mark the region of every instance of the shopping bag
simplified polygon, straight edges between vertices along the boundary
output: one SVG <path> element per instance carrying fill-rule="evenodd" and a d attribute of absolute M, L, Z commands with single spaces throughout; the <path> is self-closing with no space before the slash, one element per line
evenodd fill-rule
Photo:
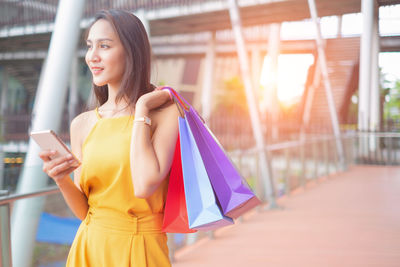
<path fill-rule="evenodd" d="M 182 166 L 181 162 L 180 139 L 178 135 L 173 161 L 170 172 L 169 182 L 168 189 L 164 211 L 164 216 L 162 229 L 164 232 L 175 233 L 192 233 L 197 231 L 189 228 L 186 204 L 183 181 Z"/>
<path fill-rule="evenodd" d="M 200 119 L 196 112 L 190 106 L 190 112 L 187 112 L 186 117 L 197 144 L 210 180 L 218 199 L 224 214 L 232 218 L 236 218 L 251 209 L 262 203 L 251 190 L 224 151 L 222 147 L 205 124 Z"/>
<path fill-rule="evenodd" d="M 233 220 L 230 218 L 223 215 L 219 207 L 210 182 L 198 148 L 185 118 L 179 117 L 179 131 L 181 152 L 181 156 L 183 176 L 185 196 L 187 208 L 189 226 L 191 229 L 204 230 L 202 231 L 214 230 L 223 226 L 233 224 Z"/>
<path fill-rule="evenodd" d="M 235 167 L 218 141 L 192 106 L 189 105 L 176 91 L 171 88 L 165 88 L 171 91 L 175 98 L 183 113 L 185 118 L 189 125 L 190 130 L 194 137 L 195 141 L 200 153 L 210 181 L 223 213 L 225 215 L 232 218 L 236 218 L 251 209 L 262 203 L 255 195 Z"/>

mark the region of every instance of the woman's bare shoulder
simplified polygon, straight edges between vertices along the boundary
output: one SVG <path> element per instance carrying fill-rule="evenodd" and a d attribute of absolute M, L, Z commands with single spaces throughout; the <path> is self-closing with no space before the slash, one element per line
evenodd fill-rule
<path fill-rule="evenodd" d="M 93 121 L 97 119 L 95 112 L 95 110 L 91 110 L 82 113 L 75 117 L 71 122 L 71 128 L 79 128 L 83 126 L 87 125 L 88 122 Z"/>
<path fill-rule="evenodd" d="M 82 113 L 77 116 L 72 120 L 70 128 L 71 132 L 71 138 L 75 138 L 74 137 L 78 140 L 82 141 L 96 122 L 98 120 L 96 114 L 94 110 L 90 110 Z"/>

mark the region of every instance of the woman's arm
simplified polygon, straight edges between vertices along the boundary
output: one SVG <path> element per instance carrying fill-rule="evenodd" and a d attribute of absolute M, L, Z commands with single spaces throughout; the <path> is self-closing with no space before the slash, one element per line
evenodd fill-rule
<path fill-rule="evenodd" d="M 169 101 L 169 93 L 166 91 L 154 91 L 141 97 L 136 105 L 135 112 L 135 118 L 152 115 L 152 121 L 155 125 L 153 137 L 151 139 L 151 127 L 143 122 L 135 122 L 132 129 L 131 150 L 130 159 L 132 178 L 135 196 L 141 198 L 147 198 L 155 191 L 163 180 L 168 174 L 172 163 L 178 132 L 178 120 L 179 112 L 175 105 L 171 103 L 159 112 L 150 112 L 155 108 L 159 107 Z"/>
<path fill-rule="evenodd" d="M 79 180 L 81 167 L 72 167 L 75 162 L 70 155 L 52 160 L 49 158 L 55 152 L 46 150 L 47 151 L 41 151 L 39 155 L 44 162 L 43 167 L 43 171 L 47 173 L 57 184 L 67 204 L 72 211 L 79 219 L 83 220 L 86 216 L 88 209 L 88 202 L 86 196 L 80 189 Z M 81 161 L 81 148 L 82 124 L 81 126 L 82 117 L 78 116 L 71 124 L 70 137 L 71 135 L 71 148 L 74 155 Z M 69 175 L 74 170 L 74 181 L 71 180 Z"/>
<path fill-rule="evenodd" d="M 86 195 L 82 191 L 80 186 L 81 166 L 80 166 L 74 170 L 74 182 L 70 179 L 64 180 L 68 183 L 59 183 L 59 186 L 63 194 L 65 200 L 70 208 L 77 217 L 82 220 L 86 217 L 89 208 L 88 201 Z M 82 162 L 82 145 L 84 138 L 87 135 L 81 130 L 87 128 L 91 124 L 87 123 L 88 112 L 77 117 L 71 122 L 70 131 L 71 145 L 71 149 L 75 156 Z M 81 125 L 85 123 L 85 126 Z"/>

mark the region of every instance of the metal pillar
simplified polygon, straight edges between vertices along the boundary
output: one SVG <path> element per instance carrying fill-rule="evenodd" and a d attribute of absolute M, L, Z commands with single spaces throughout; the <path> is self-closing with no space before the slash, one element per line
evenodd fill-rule
<path fill-rule="evenodd" d="M 361 8 L 363 19 L 363 31 L 361 36 L 360 53 L 359 90 L 358 113 L 358 129 L 361 131 L 367 131 L 369 127 L 370 108 L 369 105 L 370 105 L 371 69 L 372 57 L 371 59 L 372 43 L 372 34 L 374 15 L 374 4 L 375 0 L 362 0 L 361 4 Z"/>
<path fill-rule="evenodd" d="M 376 1 L 374 1 L 374 8 L 373 25 L 372 32 L 371 55 L 371 71 L 370 104 L 369 131 L 375 132 L 379 131 L 380 127 L 380 91 L 380 82 L 379 59 L 380 44 L 379 29 L 379 9 L 378 5 Z M 369 138 L 369 148 L 370 152 L 376 153 L 379 148 L 379 138 L 377 138 L 372 134 Z"/>
<path fill-rule="evenodd" d="M 69 122 L 71 122 L 76 115 L 76 110 L 78 103 L 78 89 L 79 69 L 79 63 L 78 56 L 76 55 L 72 58 L 71 73 L 70 77 L 69 96 L 68 108 L 69 118 Z"/>
<path fill-rule="evenodd" d="M 7 68 L 2 68 L 2 82 L 1 101 L 0 112 L 2 117 L 6 112 L 8 105 L 8 93 L 9 89 L 8 73 Z M 2 129 L 3 131 L 3 128 Z"/>
<path fill-rule="evenodd" d="M 380 84 L 379 57 L 380 47 L 379 24 L 379 9 L 378 5 L 376 1 L 374 1 L 375 5 L 374 10 L 372 33 L 371 40 L 372 38 L 370 55 L 371 57 L 371 79 L 370 108 L 370 112 L 369 131 L 378 131 L 380 127 Z"/>
<path fill-rule="evenodd" d="M 0 123 L 1 123 L 0 130 L 1 128 L 0 136 L 3 137 L 5 133 L 5 124 L 4 116 L 6 112 L 8 104 L 8 89 L 9 91 L 8 85 L 9 87 L 8 80 L 8 73 L 7 68 L 3 68 L 2 71 L 2 84 L 0 114 L 1 118 Z M 4 157 L 3 146 L 1 146 L 0 151 L 0 189 L 2 189 L 4 184 L 4 163 L 3 159 Z"/>
<path fill-rule="evenodd" d="M 273 140 L 279 140 L 279 126 L 278 128 L 279 120 L 279 114 L 280 110 L 278 96 L 277 87 L 278 65 L 278 61 L 280 50 L 280 24 L 274 23 L 269 26 L 270 33 L 269 31 L 268 48 L 268 55 L 270 58 L 271 82 L 268 89 L 270 92 L 271 103 L 272 131 L 272 136 Z"/>
<path fill-rule="evenodd" d="M 320 26 L 317 13 L 316 5 L 314 0 L 308 0 L 308 3 L 312 19 L 316 27 L 316 32 L 317 34 L 316 39 L 318 51 L 318 55 L 321 71 L 323 79 L 326 96 L 329 108 L 332 126 L 334 133 L 336 144 L 337 151 L 341 168 L 342 167 L 345 168 L 345 162 L 343 146 L 341 136 L 334 99 L 332 93 L 331 84 L 329 79 L 326 59 L 322 37 Z"/>
<path fill-rule="evenodd" d="M 206 54 L 204 68 L 204 75 L 203 82 L 201 104 L 202 102 L 202 114 L 204 121 L 208 122 L 211 114 L 212 104 L 212 90 L 214 78 L 216 52 L 215 48 L 216 44 L 216 37 L 215 31 L 210 33 L 210 38 Z"/>
<path fill-rule="evenodd" d="M 71 63 L 73 57 L 77 46 L 80 29 L 80 22 L 85 2 L 80 0 L 60 0 L 58 8 L 54 28 L 50 43 L 47 60 L 42 78 L 35 103 L 32 125 L 32 130 L 37 130 L 52 129 L 56 131 L 59 127 L 64 104 Z M 31 265 L 31 261 L 36 234 L 37 225 L 42 208 L 44 198 L 34 199 L 20 200 L 15 203 L 12 216 L 12 255 L 14 266 L 23 267 L 27 267 Z M 48 178 L 41 169 L 42 163 L 38 155 L 39 151 L 39 147 L 30 140 L 28 151 L 21 177 L 18 184 L 17 193 L 24 193 L 33 191 L 47 186 Z"/>
<path fill-rule="evenodd" d="M 246 98 L 249 109 L 253 133 L 255 138 L 260 161 L 260 172 L 264 180 L 265 194 L 267 198 L 270 208 L 274 208 L 277 207 L 275 199 L 275 196 L 271 166 L 266 153 L 266 145 L 262 133 L 257 102 L 255 96 L 250 74 L 248 58 L 243 35 L 240 15 L 237 0 L 228 0 L 230 17 L 235 39 L 240 65 L 242 75 L 246 93 Z"/>
<path fill-rule="evenodd" d="M 373 74 L 373 63 L 372 52 L 374 44 L 373 35 L 374 29 L 375 5 L 375 0 L 361 0 L 361 11 L 363 19 L 363 31 L 361 35 L 360 46 L 360 56 L 359 87 L 358 116 L 358 131 L 366 131 L 370 130 L 371 106 L 372 101 L 371 100 L 371 77 Z M 369 143 L 368 137 L 360 137 L 359 144 L 359 154 L 362 159 L 368 157 Z"/>

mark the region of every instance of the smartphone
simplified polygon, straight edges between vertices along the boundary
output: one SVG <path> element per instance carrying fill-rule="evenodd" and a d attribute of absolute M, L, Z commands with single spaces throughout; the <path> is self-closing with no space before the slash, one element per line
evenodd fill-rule
<path fill-rule="evenodd" d="M 80 161 L 75 157 L 68 147 L 54 131 L 50 130 L 45 130 L 41 131 L 34 131 L 30 133 L 30 135 L 37 144 L 39 145 L 42 150 L 53 150 L 57 152 L 52 158 L 52 159 L 70 154 L 73 155 L 74 159 L 77 161 L 77 165 L 74 167 L 78 167 L 80 165 Z"/>

